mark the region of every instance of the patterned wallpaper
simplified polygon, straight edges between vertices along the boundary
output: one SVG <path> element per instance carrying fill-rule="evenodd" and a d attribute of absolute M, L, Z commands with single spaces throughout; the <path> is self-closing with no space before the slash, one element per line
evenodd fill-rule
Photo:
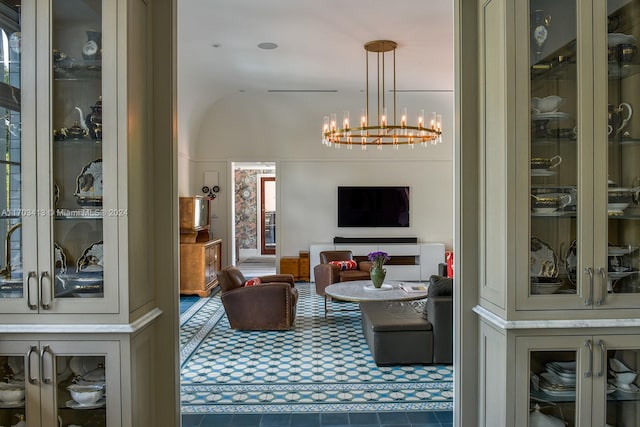
<path fill-rule="evenodd" d="M 258 188 L 258 175 L 263 174 L 272 174 L 274 170 L 258 170 L 238 169 L 234 171 L 235 193 L 235 228 L 237 249 L 257 249 L 257 231 L 259 218 L 258 215 L 257 196 Z"/>

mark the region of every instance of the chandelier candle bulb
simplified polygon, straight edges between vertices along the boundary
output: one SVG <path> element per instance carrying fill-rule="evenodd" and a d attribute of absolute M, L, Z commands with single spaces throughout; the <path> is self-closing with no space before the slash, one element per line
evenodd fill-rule
<path fill-rule="evenodd" d="M 416 126 L 408 122 L 407 108 L 403 108 L 400 112 L 400 116 L 397 115 L 396 98 L 397 94 L 396 83 L 396 70 L 395 51 L 398 43 L 388 40 L 376 40 L 364 44 L 366 59 L 366 101 L 360 117 L 360 126 L 351 128 L 349 113 L 345 112 L 341 128 L 338 129 L 336 115 L 333 113 L 324 120 L 322 143 L 328 146 L 335 145 L 352 145 L 352 131 L 357 132 L 361 138 L 360 143 L 364 151 L 367 145 L 375 145 L 381 150 L 384 145 L 396 147 L 400 145 L 408 145 L 412 147 L 416 141 L 425 147 L 427 142 L 438 143 L 442 142 L 441 134 L 442 130 L 441 116 L 436 117 L 434 112 L 429 128 L 425 122 L 424 110 L 419 110 Z M 377 91 L 377 96 L 370 96 L 369 89 L 369 80 L 375 81 L 371 86 Z M 376 54 L 375 62 L 377 66 L 369 67 L 369 54 Z M 391 84 L 393 96 L 385 94 L 385 82 Z M 375 126 L 369 118 L 369 112 L 375 112 Z M 392 60 L 385 61 L 385 54 L 391 54 Z M 392 109 L 390 118 L 387 108 Z M 384 77 L 391 72 L 391 78 Z M 387 103 L 387 96 L 391 97 Z"/>

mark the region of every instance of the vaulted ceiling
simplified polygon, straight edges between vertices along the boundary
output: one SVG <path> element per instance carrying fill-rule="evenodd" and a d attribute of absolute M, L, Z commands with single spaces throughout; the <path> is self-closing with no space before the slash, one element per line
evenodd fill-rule
<path fill-rule="evenodd" d="M 398 91 L 452 91 L 454 82 L 453 55 L 453 1 L 446 0 L 180 0 L 178 4 L 178 97 L 179 127 L 197 126 L 208 109 L 225 97 L 241 93 L 264 93 L 270 91 L 331 91 L 361 93 L 365 86 L 365 43 L 372 40 L 387 39 L 398 43 L 396 54 Z M 275 43 L 276 49 L 260 49 L 259 43 Z"/>

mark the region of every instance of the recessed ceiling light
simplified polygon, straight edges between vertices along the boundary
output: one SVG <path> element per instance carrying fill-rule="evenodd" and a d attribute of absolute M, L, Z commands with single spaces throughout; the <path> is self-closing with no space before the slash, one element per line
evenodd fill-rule
<path fill-rule="evenodd" d="M 211 46 L 215 48 L 218 48 L 222 46 L 220 43 L 213 43 Z"/>
<path fill-rule="evenodd" d="M 267 50 L 275 49 L 279 46 L 275 43 L 269 42 L 263 42 L 259 44 L 258 45 L 259 48 Z"/>

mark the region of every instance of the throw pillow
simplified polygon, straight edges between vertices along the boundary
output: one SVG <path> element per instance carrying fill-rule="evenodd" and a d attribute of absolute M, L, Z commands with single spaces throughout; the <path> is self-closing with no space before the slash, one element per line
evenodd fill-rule
<path fill-rule="evenodd" d="M 353 270 L 357 269 L 357 262 L 354 260 L 348 260 L 344 261 L 330 261 L 329 264 L 337 266 L 341 271 L 349 270 Z"/>
<path fill-rule="evenodd" d="M 436 275 L 432 275 L 430 278 L 430 282 L 428 290 L 428 297 L 443 296 L 453 296 L 453 279 Z M 427 304 L 425 304 L 422 316 L 424 319 L 428 319 L 427 310 Z"/>
<path fill-rule="evenodd" d="M 453 296 L 453 279 L 435 275 L 430 276 L 430 284 L 428 290 L 428 296 Z"/>
<path fill-rule="evenodd" d="M 244 285 L 245 287 L 250 286 L 258 285 L 262 283 L 261 282 L 260 278 L 253 278 L 247 280 Z"/>

